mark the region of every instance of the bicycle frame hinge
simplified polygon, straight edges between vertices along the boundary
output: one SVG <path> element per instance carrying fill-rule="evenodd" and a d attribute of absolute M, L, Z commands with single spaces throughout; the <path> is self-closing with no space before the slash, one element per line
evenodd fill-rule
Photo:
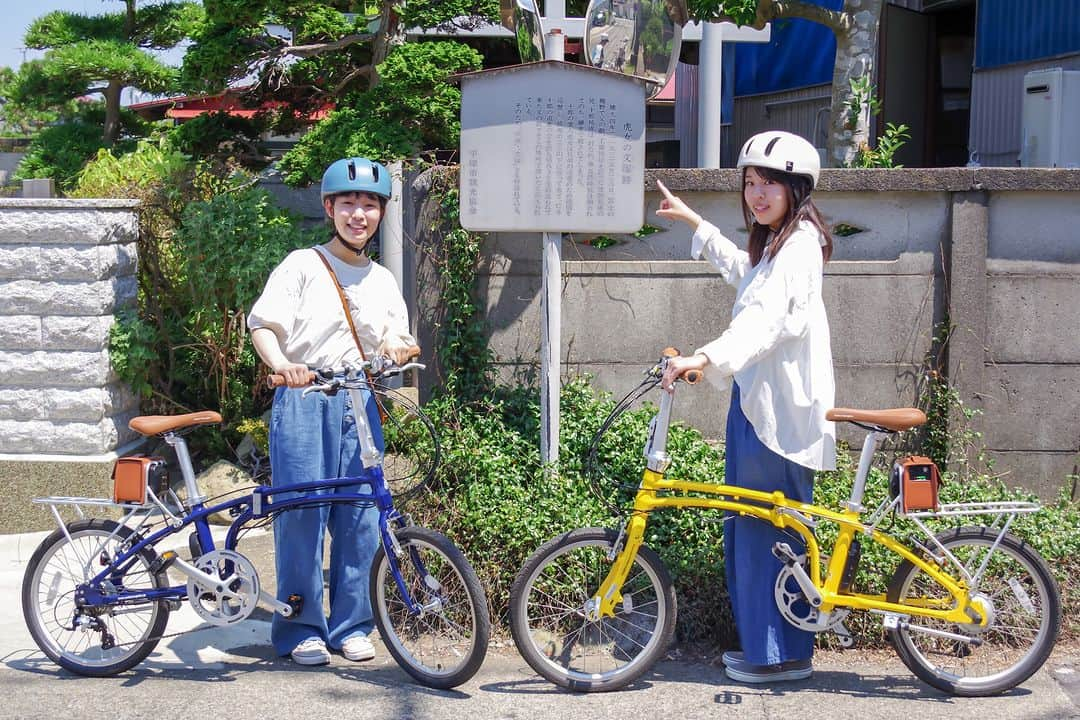
<path fill-rule="evenodd" d="M 659 451 L 654 451 L 647 456 L 647 468 L 657 473 L 662 474 L 667 470 L 671 463 L 671 458 L 668 453 Z"/>

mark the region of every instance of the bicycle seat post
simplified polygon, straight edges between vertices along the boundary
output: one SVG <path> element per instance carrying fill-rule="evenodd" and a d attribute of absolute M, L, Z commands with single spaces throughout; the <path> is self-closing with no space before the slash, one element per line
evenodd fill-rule
<path fill-rule="evenodd" d="M 356 423 L 358 439 L 361 451 L 361 460 L 365 470 L 377 466 L 382 462 L 383 457 L 376 444 L 360 390 L 350 387 L 347 391 L 352 401 L 354 418 Z"/>
<path fill-rule="evenodd" d="M 194 506 L 204 503 L 207 497 L 201 493 L 197 485 L 189 451 L 187 444 L 182 436 L 170 431 L 163 435 L 164 441 L 174 449 L 182 475 L 187 495 L 189 505 Z"/>
<path fill-rule="evenodd" d="M 864 441 L 860 456 L 859 464 L 850 499 L 842 503 L 843 508 L 856 512 L 861 512 L 865 509 L 862 504 L 867 478 L 872 461 L 878 445 L 888 434 L 883 432 L 869 431 Z"/>

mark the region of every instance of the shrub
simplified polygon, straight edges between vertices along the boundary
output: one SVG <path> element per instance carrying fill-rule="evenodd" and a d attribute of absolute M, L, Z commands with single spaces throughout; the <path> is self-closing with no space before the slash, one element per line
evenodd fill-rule
<path fill-rule="evenodd" d="M 139 313 L 120 317 L 110 336 L 110 354 L 120 376 L 142 394 L 144 411 L 181 412 L 207 408 L 219 409 L 228 425 L 260 414 L 268 399 L 258 383 L 259 361 L 247 338 L 245 317 L 274 266 L 292 249 L 315 244 L 314 230 L 302 230 L 297 219 L 275 206 L 267 192 L 246 185 L 186 205 L 171 237 L 159 238 L 150 255 L 153 260 L 146 292 L 141 294 Z M 199 442 L 213 445 L 221 440 L 216 432 L 200 435 Z M 136 362 L 128 360 L 136 351 Z"/>
<path fill-rule="evenodd" d="M 76 186 L 79 174 L 86 163 L 97 155 L 98 151 L 106 145 L 103 139 L 104 107 L 100 102 L 83 107 L 79 107 L 76 114 L 65 119 L 59 124 L 44 128 L 33 138 L 24 157 L 13 175 L 13 179 L 53 178 L 58 190 L 66 193 Z M 116 152 L 124 152 L 132 149 L 135 144 L 132 136 L 145 134 L 146 127 L 142 120 L 128 110 L 121 115 L 127 138 L 114 144 L 112 150 Z"/>
<path fill-rule="evenodd" d="M 618 526 L 608 503 L 626 505 L 645 465 L 641 450 L 652 409 L 646 406 L 626 413 L 605 435 L 599 450 L 603 479 L 598 484 L 602 497 L 595 495 L 582 459 L 600 425 L 615 403 L 608 396 L 594 392 L 586 379 L 579 378 L 566 383 L 561 393 L 561 463 L 558 475 L 546 471 L 541 462 L 537 442 L 540 416 L 538 390 L 529 387 L 497 388 L 486 399 L 464 404 L 445 396 L 431 401 L 426 408 L 440 429 L 443 457 L 434 491 L 410 502 L 408 508 L 419 520 L 452 536 L 474 565 L 486 589 L 494 616 L 506 618 L 510 583 L 526 559 L 546 538 L 583 526 Z M 729 607 L 723 592 L 722 531 L 719 514 L 707 512 L 660 512 L 651 518 L 646 542 L 659 552 L 675 575 L 680 604 L 680 636 L 687 640 L 732 634 Z M 676 461 L 671 472 L 717 480 L 722 474 L 722 457 L 692 428 L 674 425 L 668 442 Z"/>
<path fill-rule="evenodd" d="M 22 180 L 40 178 L 52 178 L 58 190 L 64 193 L 73 186 L 82 167 L 104 145 L 100 128 L 87 124 L 75 122 L 45 128 L 33 139 L 13 175 L 13 179 Z"/>
<path fill-rule="evenodd" d="M 198 159 L 212 159 L 227 166 L 234 165 L 253 170 L 259 170 L 265 167 L 271 159 L 261 138 L 266 124 L 263 120 L 238 117 L 223 111 L 204 113 L 170 130 L 170 141 L 179 151 Z"/>
<path fill-rule="evenodd" d="M 547 539 L 574 528 L 590 526 L 618 527 L 619 519 L 609 506 L 628 507 L 645 463 L 641 452 L 654 408 L 648 404 L 625 414 L 607 432 L 599 448 L 601 497 L 595 494 L 583 460 L 594 435 L 614 404 L 609 396 L 594 392 L 585 378 L 566 382 L 561 394 L 559 475 L 544 472 L 537 445 L 540 418 L 538 390 L 526 387 L 496 387 L 486 399 L 465 403 L 444 396 L 433 400 L 426 407 L 439 428 L 444 453 L 435 488 L 406 506 L 417 521 L 451 535 L 475 567 L 487 592 L 493 616 L 507 620 L 509 587 L 528 556 Z M 695 510 L 656 512 L 650 519 L 645 542 L 660 554 L 673 576 L 679 603 L 678 638 L 685 642 L 703 642 L 719 648 L 737 644 L 724 577 L 722 512 Z M 1080 566 L 1080 510 L 1065 498 L 1034 515 L 1019 516 L 1011 531 L 1029 541 L 1049 562 L 1062 590 L 1066 635 L 1076 635 L 1080 603 L 1074 579 Z M 669 439 L 672 477 L 722 482 L 723 455 L 691 428 L 674 424 Z M 884 593 L 900 559 L 880 545 L 864 542 L 855 587 L 864 592 Z M 1030 494 L 1009 488 L 986 477 L 960 482 L 949 472 L 942 490 L 942 501 L 1030 499 Z M 844 448 L 838 455 L 838 470 L 816 475 L 815 503 L 836 509 L 849 497 L 855 473 L 855 457 Z M 883 647 L 887 641 L 878 615 L 853 612 L 846 623 L 862 645 Z M 874 508 L 888 493 L 888 463 L 883 460 L 871 469 L 864 504 Z M 920 533 L 911 521 L 892 516 L 882 523 L 894 536 L 919 539 Z M 823 550 L 831 550 L 838 527 L 822 521 L 815 531 Z M 935 531 L 976 522 L 978 518 L 952 518 L 936 521 Z M 824 634 L 820 642 L 831 645 L 835 636 Z"/>

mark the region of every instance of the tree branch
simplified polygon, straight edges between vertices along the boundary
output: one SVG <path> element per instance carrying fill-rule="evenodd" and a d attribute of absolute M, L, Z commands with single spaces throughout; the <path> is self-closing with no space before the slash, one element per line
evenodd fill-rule
<path fill-rule="evenodd" d="M 346 36 L 336 41 L 325 43 L 292 46 L 292 45 L 282 47 L 279 51 L 282 54 L 287 54 L 299 57 L 306 58 L 341 49 L 355 43 L 374 39 L 375 35 L 370 33 L 359 33 Z"/>
<path fill-rule="evenodd" d="M 360 77 L 366 77 L 370 80 L 373 75 L 373 67 L 370 65 L 366 65 L 350 72 L 330 90 L 330 94 L 335 96 L 341 92 L 346 86 L 354 80 Z"/>
<path fill-rule="evenodd" d="M 776 18 L 795 17 L 810 20 L 830 28 L 835 33 L 839 35 L 847 32 L 851 27 L 853 20 L 850 14 L 840 10 L 832 10 L 801 0 L 758 0 L 757 11 L 754 27 L 761 30 L 766 23 Z"/>

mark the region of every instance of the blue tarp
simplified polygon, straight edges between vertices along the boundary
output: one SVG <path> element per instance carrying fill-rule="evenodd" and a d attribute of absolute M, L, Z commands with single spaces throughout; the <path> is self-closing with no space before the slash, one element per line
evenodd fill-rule
<path fill-rule="evenodd" d="M 735 55 L 735 95 L 740 96 L 779 91 L 831 82 L 835 60 L 836 42 L 833 32 L 823 25 L 799 18 L 773 20 L 770 43 L 737 43 Z M 843 0 L 811 0 L 814 4 L 836 10 L 842 9 Z"/>

